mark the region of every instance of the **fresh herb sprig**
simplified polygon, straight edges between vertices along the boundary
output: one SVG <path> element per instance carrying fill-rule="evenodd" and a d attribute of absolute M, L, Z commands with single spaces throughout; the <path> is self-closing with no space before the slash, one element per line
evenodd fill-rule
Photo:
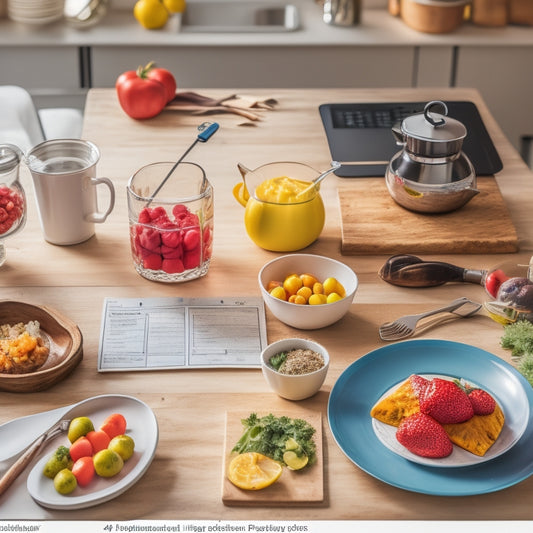
<path fill-rule="evenodd" d="M 277 372 L 279 369 L 285 361 L 288 355 L 286 352 L 282 352 L 272 356 L 269 360 L 269 363 Z"/>
<path fill-rule="evenodd" d="M 533 387 L 533 324 L 525 320 L 519 320 L 517 322 L 504 326 L 504 333 L 501 339 L 501 343 L 502 347 L 511 351 L 511 357 L 517 361 L 517 369 L 527 380 Z"/>
<path fill-rule="evenodd" d="M 261 417 L 253 413 L 247 418 L 241 420 L 245 432 L 234 446 L 232 451 L 239 453 L 254 452 L 260 453 L 277 461 L 283 462 L 283 454 L 287 451 L 286 444 L 290 438 L 294 439 L 303 453 L 307 455 L 309 460 L 307 464 L 310 465 L 316 462 L 316 445 L 313 439 L 316 429 L 304 419 L 292 419 L 286 416 L 276 417 L 272 414 Z"/>

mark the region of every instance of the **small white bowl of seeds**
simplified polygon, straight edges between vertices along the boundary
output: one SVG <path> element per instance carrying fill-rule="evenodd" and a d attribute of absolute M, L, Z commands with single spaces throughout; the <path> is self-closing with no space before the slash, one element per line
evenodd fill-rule
<path fill-rule="evenodd" d="M 263 375 L 270 386 L 279 396 L 291 400 L 300 400 L 311 397 L 320 389 L 326 377 L 329 365 L 329 355 L 326 349 L 319 344 L 310 340 L 295 338 L 289 338 L 272 343 L 261 353 L 261 364 Z"/>

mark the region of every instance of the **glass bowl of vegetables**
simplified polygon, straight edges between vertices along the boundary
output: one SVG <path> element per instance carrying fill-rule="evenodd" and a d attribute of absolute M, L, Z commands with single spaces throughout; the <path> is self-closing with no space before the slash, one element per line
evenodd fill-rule
<path fill-rule="evenodd" d="M 505 325 L 520 320 L 527 320 L 533 323 L 533 256 L 528 262 L 520 263 L 508 262 L 497 265 L 486 274 L 484 282 L 485 290 L 492 299 L 484 303 L 485 307 L 492 319 Z"/>

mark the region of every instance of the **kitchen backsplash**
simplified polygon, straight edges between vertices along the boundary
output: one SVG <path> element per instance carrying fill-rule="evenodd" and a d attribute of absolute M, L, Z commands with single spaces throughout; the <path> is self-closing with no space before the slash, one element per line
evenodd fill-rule
<path fill-rule="evenodd" d="M 133 8 L 137 0 L 111 0 L 110 4 L 112 8 L 117 9 L 126 9 Z M 389 0 L 363 0 L 363 8 L 386 8 Z M 273 3 L 279 3 L 279 0 L 266 0 Z M 313 2 L 315 0 L 308 0 L 309 2 Z M 196 0 L 187 0 L 193 2 Z M 217 0 L 220 1 L 225 1 L 223 0 Z M 290 2 L 290 0 L 285 1 Z"/>

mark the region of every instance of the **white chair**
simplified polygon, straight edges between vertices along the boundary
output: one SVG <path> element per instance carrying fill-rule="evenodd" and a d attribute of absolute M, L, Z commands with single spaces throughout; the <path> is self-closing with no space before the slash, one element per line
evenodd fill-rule
<path fill-rule="evenodd" d="M 48 108 L 37 110 L 29 93 L 21 87 L 10 85 L 0 86 L 0 143 L 8 143 L 16 145 L 24 152 L 45 140 L 59 138 L 81 138 L 83 116 L 80 110 L 72 108 Z"/>

